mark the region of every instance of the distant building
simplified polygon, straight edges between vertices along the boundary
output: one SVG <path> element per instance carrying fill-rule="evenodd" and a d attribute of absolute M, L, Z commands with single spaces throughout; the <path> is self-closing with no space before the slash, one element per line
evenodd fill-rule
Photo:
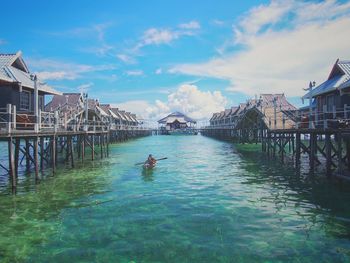
<path fill-rule="evenodd" d="M 20 51 L 15 54 L 0 54 L 0 108 L 5 108 L 7 104 L 15 105 L 17 112 L 26 113 L 30 113 L 34 112 L 34 82 L 31 77 L 29 70 L 22 57 L 22 53 Z M 37 81 L 39 109 L 44 110 L 45 102 L 45 95 L 50 95 L 61 94 L 39 80 Z"/>
<path fill-rule="evenodd" d="M 261 94 L 259 99 L 251 99 L 244 103 L 240 103 L 238 107 L 232 107 L 223 111 L 213 114 L 210 120 L 210 127 L 233 128 L 248 129 L 260 127 L 261 128 L 275 129 L 290 128 L 295 127 L 296 109 L 293 105 L 288 102 L 284 94 Z"/>
<path fill-rule="evenodd" d="M 171 133 L 185 131 L 189 131 L 194 128 L 195 124 L 196 126 L 196 121 L 191 118 L 190 118 L 182 113 L 178 112 L 173 112 L 167 116 L 158 121 L 158 122 L 161 126 L 161 130 Z"/>

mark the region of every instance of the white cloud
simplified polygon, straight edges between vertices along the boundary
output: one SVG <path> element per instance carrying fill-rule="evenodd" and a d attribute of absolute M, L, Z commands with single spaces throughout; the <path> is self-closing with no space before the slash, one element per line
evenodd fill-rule
<path fill-rule="evenodd" d="M 94 83 L 92 82 L 88 82 L 90 83 L 85 83 L 78 86 L 77 89 L 82 93 L 87 92 L 88 89 L 94 85 Z"/>
<path fill-rule="evenodd" d="M 135 63 L 135 59 L 132 57 L 126 54 L 117 54 L 117 58 L 124 62 L 125 63 L 129 64 L 133 64 Z"/>
<path fill-rule="evenodd" d="M 140 76 L 144 75 L 144 72 L 141 70 L 132 70 L 124 72 L 127 74 L 125 75 L 132 76 Z"/>
<path fill-rule="evenodd" d="M 200 29 L 200 25 L 199 22 L 195 21 L 191 21 L 187 23 L 180 24 L 179 27 L 185 29 Z"/>
<path fill-rule="evenodd" d="M 140 41 L 135 47 L 132 51 L 136 51 L 145 46 L 150 45 L 155 45 L 168 44 L 181 37 L 182 36 L 190 36 L 196 34 L 200 28 L 200 24 L 196 21 L 189 21 L 191 22 L 180 24 L 178 27 L 178 29 L 150 28 L 145 31 L 142 36 Z"/>
<path fill-rule="evenodd" d="M 211 21 L 211 24 L 218 26 L 222 26 L 225 25 L 225 22 L 221 20 L 217 19 L 215 19 Z"/>
<path fill-rule="evenodd" d="M 158 68 L 157 70 L 156 68 L 155 74 L 160 75 L 158 74 L 162 74 L 163 70 L 162 72 L 162 68 Z"/>
<path fill-rule="evenodd" d="M 140 42 L 139 47 L 145 46 L 148 45 L 153 45 L 168 44 L 179 37 L 180 36 L 180 32 L 167 29 L 163 29 L 151 28 L 144 32 L 141 43 Z"/>
<path fill-rule="evenodd" d="M 227 99 L 222 95 L 220 91 L 216 91 L 212 92 L 208 91 L 201 91 L 197 86 L 189 84 L 185 84 L 180 86 L 177 90 L 169 94 L 166 101 L 157 100 L 152 104 L 146 101 L 140 100 L 129 101 L 118 104 L 118 107 L 134 112 L 139 116 L 145 119 L 157 120 L 175 111 L 179 111 L 197 120 L 205 119 L 210 117 L 212 113 L 223 110 L 227 104 Z"/>
<path fill-rule="evenodd" d="M 77 38 L 88 39 L 87 43 L 92 46 L 85 47 L 81 47 L 80 50 L 84 52 L 96 54 L 94 55 L 101 57 L 108 55 L 112 55 L 110 54 L 115 52 L 114 51 L 115 48 L 111 45 L 107 44 L 105 40 L 105 36 L 107 31 L 113 24 L 109 22 L 104 22 L 106 23 L 101 23 L 89 25 L 84 27 L 77 27 L 62 31 L 58 32 L 50 32 L 49 34 L 57 37 L 72 38 Z M 90 44 L 94 42 L 97 43 Z"/>
<path fill-rule="evenodd" d="M 40 71 L 36 73 L 38 74 L 39 79 L 44 80 L 61 80 L 65 79 L 70 80 L 76 79 L 78 77 L 76 73 L 65 71 Z"/>
<path fill-rule="evenodd" d="M 283 92 L 289 96 L 300 96 L 304 94 L 303 89 L 311 79 L 319 83 L 327 78 L 330 68 L 337 58 L 350 59 L 349 45 L 350 25 L 350 3 L 341 4 L 334 1 L 329 1 L 318 3 L 302 3 L 295 1 L 274 1 L 266 6 L 260 6 L 251 10 L 246 17 L 242 19 L 234 29 L 235 33 L 231 46 L 236 47 L 234 43 L 239 43 L 242 48 L 238 49 L 233 53 L 223 50 L 221 57 L 213 58 L 204 63 L 194 64 L 182 64 L 174 66 L 169 72 L 199 76 L 211 77 L 228 80 L 230 84 L 228 90 L 241 92 L 251 95 L 262 93 L 278 93 Z M 287 28 L 285 19 L 288 15 L 290 20 Z"/>
<path fill-rule="evenodd" d="M 28 59 L 30 66 L 34 68 L 39 77 L 43 80 L 61 80 L 66 79 L 71 80 L 76 79 L 82 77 L 83 74 L 88 73 L 112 70 L 116 68 L 114 65 L 92 65 L 80 64 L 65 62 L 49 59 Z"/>

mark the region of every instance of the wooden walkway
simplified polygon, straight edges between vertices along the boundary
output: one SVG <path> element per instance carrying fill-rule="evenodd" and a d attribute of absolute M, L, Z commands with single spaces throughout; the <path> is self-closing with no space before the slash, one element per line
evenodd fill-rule
<path fill-rule="evenodd" d="M 202 128 L 201 134 L 219 139 L 245 144 L 246 143 L 261 143 L 262 151 L 270 157 L 274 157 L 280 159 L 281 163 L 285 163 L 287 158 L 293 160 L 295 167 L 299 169 L 301 165 L 301 161 L 302 157 L 307 157 L 310 173 L 314 173 L 319 166 L 325 166 L 326 176 L 350 180 L 350 129 L 278 129 L 274 130 L 264 129 L 252 129 L 246 130 L 231 128 Z"/>
<path fill-rule="evenodd" d="M 31 130 L 11 130 L 11 132 L 5 131 L 0 132 L 0 141 L 7 142 L 8 148 L 8 166 L 4 163 L 0 163 L 0 169 L 4 170 L 9 176 L 11 183 L 13 193 L 16 193 L 17 184 L 18 178 L 19 166 L 23 166 L 26 171 L 34 170 L 36 182 L 40 180 L 39 175 L 39 171 L 49 167 L 52 169 L 53 174 L 55 174 L 59 160 L 63 160 L 67 164 L 74 168 L 76 160 L 84 161 L 89 153 L 91 160 L 93 160 L 97 157 L 104 158 L 109 156 L 109 144 L 124 141 L 134 138 L 151 135 L 153 131 L 145 129 L 101 130 L 92 131 L 71 131 L 63 130 L 59 131 L 49 130 L 42 130 L 38 132 Z"/>

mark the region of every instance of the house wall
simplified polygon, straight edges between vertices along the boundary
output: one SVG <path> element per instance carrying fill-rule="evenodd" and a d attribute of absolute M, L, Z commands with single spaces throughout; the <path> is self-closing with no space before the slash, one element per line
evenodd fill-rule
<path fill-rule="evenodd" d="M 13 95 L 11 86 L 1 85 L 0 86 L 0 108 L 2 109 L 6 108 L 7 104 L 11 103 L 13 101 L 12 96 Z"/>
<path fill-rule="evenodd" d="M 1 109 L 6 108 L 8 103 L 9 104 L 16 105 L 17 112 L 24 111 L 20 109 L 20 91 L 18 86 L 16 85 L 6 85 L 2 84 L 1 86 L 0 84 L 0 107 Z M 34 111 L 34 92 L 33 90 L 22 87 L 22 90 L 25 91 L 30 92 L 30 106 L 31 106 L 29 111 Z M 41 96 L 42 100 L 41 110 L 44 110 L 45 101 L 45 97 L 43 92 L 39 91 L 39 99 Z"/>
<path fill-rule="evenodd" d="M 342 94 L 342 96 L 340 96 L 340 92 L 339 91 L 335 91 L 335 92 L 330 93 L 319 96 L 316 98 L 317 104 L 316 102 L 318 112 L 323 112 L 323 106 L 326 105 L 327 107 L 327 111 L 333 111 L 333 110 L 332 106 L 335 105 L 337 110 L 337 111 L 341 111 L 346 103 L 349 107 L 350 105 L 350 95 L 346 94 Z"/>

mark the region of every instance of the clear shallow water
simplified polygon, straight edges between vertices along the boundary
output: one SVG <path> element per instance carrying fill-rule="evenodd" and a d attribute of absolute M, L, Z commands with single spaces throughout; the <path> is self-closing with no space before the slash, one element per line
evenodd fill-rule
<path fill-rule="evenodd" d="M 332 183 L 322 178 L 296 174 L 292 167 L 282 166 L 275 160 L 270 161 L 260 153 L 259 146 L 238 146 L 200 136 L 153 136 L 111 146 L 110 158 L 82 164 L 75 170 L 61 167 L 56 177 L 47 176 L 39 185 L 34 184 L 33 176 L 22 178 L 17 196 L 8 195 L 3 186 L 0 198 L 0 261 L 9 262 L 201 262 L 284 262 L 320 262 L 350 261 L 350 186 Z M 146 173 L 134 163 L 144 160 L 149 152 L 158 157 L 168 156 L 168 160 L 160 161 L 154 170 Z"/>

